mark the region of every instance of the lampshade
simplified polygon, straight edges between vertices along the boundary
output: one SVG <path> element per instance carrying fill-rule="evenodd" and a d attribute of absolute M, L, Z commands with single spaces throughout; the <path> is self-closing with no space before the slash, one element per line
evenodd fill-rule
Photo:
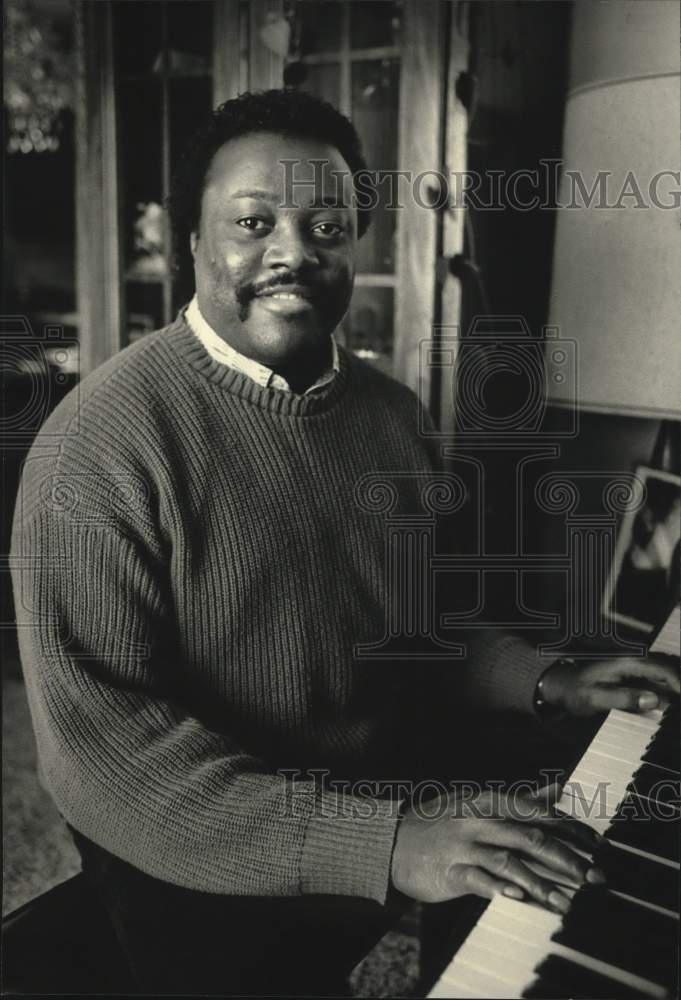
<path fill-rule="evenodd" d="M 560 328 L 561 337 L 577 342 L 577 382 L 550 380 L 549 399 L 555 404 L 572 405 L 574 398 L 583 409 L 661 417 L 681 415 L 681 203 L 679 4 L 674 0 L 577 0 L 574 6 L 570 64 L 570 83 L 565 116 L 562 175 L 554 252 L 550 323 Z"/>

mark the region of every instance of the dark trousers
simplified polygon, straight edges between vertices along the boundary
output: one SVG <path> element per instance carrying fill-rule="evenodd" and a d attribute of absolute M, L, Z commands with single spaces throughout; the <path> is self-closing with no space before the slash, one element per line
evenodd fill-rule
<path fill-rule="evenodd" d="M 234 897 L 194 891 L 157 880 L 117 858 L 69 827 L 82 859 L 83 872 L 107 910 L 139 992 L 156 995 L 281 996 L 349 996 L 348 977 L 352 970 L 399 917 L 399 913 L 369 900 L 336 896 L 278 897 Z"/>

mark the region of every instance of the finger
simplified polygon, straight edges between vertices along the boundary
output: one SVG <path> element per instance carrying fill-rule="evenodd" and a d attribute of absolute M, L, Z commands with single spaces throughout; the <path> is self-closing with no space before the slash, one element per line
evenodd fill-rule
<path fill-rule="evenodd" d="M 558 813 L 555 817 L 544 819 L 538 818 L 535 822 L 550 831 L 553 836 L 573 845 L 589 854 L 593 854 L 603 843 L 605 838 L 583 822 Z"/>
<path fill-rule="evenodd" d="M 554 782 L 528 793 L 526 786 L 522 791 L 513 791 L 498 796 L 495 811 L 489 814 L 491 818 L 500 819 L 506 818 L 517 820 L 534 820 L 540 818 L 556 817 L 555 806 L 562 793 L 561 784 Z"/>
<path fill-rule="evenodd" d="M 499 849 L 500 859 L 514 852 L 518 852 L 540 863 L 544 868 L 578 886 L 582 885 L 588 880 L 595 884 L 605 881 L 603 874 L 597 870 L 591 876 L 592 867 L 590 863 L 572 849 L 569 843 L 563 842 L 542 826 L 514 822 L 507 820 L 496 824 L 486 824 L 486 828 L 479 834 L 479 842 L 487 847 Z M 504 874 L 496 869 L 494 874 Z"/>
<path fill-rule="evenodd" d="M 458 884 L 464 886 L 467 892 L 486 898 L 491 899 L 500 894 L 510 898 L 520 900 L 524 899 L 526 894 L 520 886 L 507 880 L 497 878 L 477 866 L 471 865 L 467 866 L 457 866 L 457 870 L 453 870 Z"/>
<path fill-rule="evenodd" d="M 533 797 L 543 801 L 550 806 L 554 806 L 561 797 L 563 784 L 558 781 L 554 781 L 538 789 Z"/>
<path fill-rule="evenodd" d="M 529 821 L 549 828 L 555 836 L 578 847 L 586 853 L 593 854 L 603 841 L 603 837 L 586 824 L 565 814 L 557 809 L 557 803 L 563 795 L 563 785 L 558 782 L 553 782 L 528 795 L 516 796 L 505 796 L 503 817 L 518 821 Z"/>
<path fill-rule="evenodd" d="M 499 817 L 524 822 L 536 822 L 557 821 L 564 819 L 564 814 L 557 810 L 557 804 L 563 793 L 563 787 L 558 781 L 530 792 L 524 789 L 506 795 Z"/>
<path fill-rule="evenodd" d="M 499 880 L 519 886 L 527 895 L 542 905 L 557 912 L 567 913 L 570 903 L 570 897 L 561 891 L 555 883 L 530 870 L 512 851 L 496 847 L 480 846 L 474 855 L 479 867 Z"/>
<path fill-rule="evenodd" d="M 681 686 L 681 678 L 678 661 L 671 657 L 648 657 L 639 662 L 638 674 L 634 669 L 633 673 L 642 678 L 650 681 L 650 686 L 655 690 L 679 694 Z"/>
<path fill-rule="evenodd" d="M 654 676 L 657 684 L 663 689 L 668 690 L 677 694 L 681 693 L 681 672 L 679 669 L 678 659 L 665 654 L 649 654 L 645 662 L 647 667 L 655 671 Z"/>
<path fill-rule="evenodd" d="M 581 701 L 590 712 L 608 711 L 612 709 L 617 709 L 630 712 L 646 712 L 660 707 L 661 697 L 656 691 L 624 687 L 617 687 L 595 686 L 582 692 Z"/>
<path fill-rule="evenodd" d="M 591 677 L 594 681 L 599 680 L 609 682 L 615 682 L 619 679 L 634 678 L 649 682 L 651 689 L 660 689 L 670 692 L 679 693 L 680 685 L 680 678 L 678 665 L 672 657 L 665 658 L 659 657 L 619 657 L 607 660 L 602 660 L 590 665 L 585 669 L 584 677 Z"/>

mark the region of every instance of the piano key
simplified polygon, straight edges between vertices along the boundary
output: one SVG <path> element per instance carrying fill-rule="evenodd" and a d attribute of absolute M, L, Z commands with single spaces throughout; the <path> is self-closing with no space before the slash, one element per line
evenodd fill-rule
<path fill-rule="evenodd" d="M 669 743 L 655 743 L 642 754 L 642 761 L 670 771 L 675 774 L 679 774 L 681 769 L 678 746 L 674 746 Z"/>
<path fill-rule="evenodd" d="M 621 727 L 630 730 L 635 729 L 652 733 L 656 732 L 659 728 L 663 718 L 664 713 L 658 710 L 645 713 L 637 713 L 614 709 L 609 712 L 605 722 L 610 728 Z"/>
<path fill-rule="evenodd" d="M 627 795 L 605 832 L 606 839 L 615 843 L 634 847 L 647 853 L 674 862 L 678 867 L 680 826 L 678 812 L 657 802 L 652 813 L 649 800 L 642 800 L 634 795 Z"/>
<path fill-rule="evenodd" d="M 651 765 L 645 763 L 634 773 L 632 787 L 638 795 L 671 805 L 679 809 L 681 798 L 681 780 L 673 775 L 672 772 L 666 773 Z"/>
<path fill-rule="evenodd" d="M 631 764 L 612 757 L 595 748 L 590 748 L 580 761 L 571 778 L 574 778 L 578 771 L 586 770 L 604 777 L 611 777 L 615 780 L 620 779 L 628 782 L 632 775 Z"/>
<path fill-rule="evenodd" d="M 562 925 L 562 916 L 542 908 L 537 904 L 518 901 L 500 895 L 493 900 L 493 904 L 485 912 L 480 922 L 487 925 L 500 918 L 505 919 L 525 932 L 529 929 L 534 933 L 544 933 L 551 935 Z"/>
<path fill-rule="evenodd" d="M 608 837 L 594 852 L 594 862 L 604 869 L 611 885 L 603 889 L 586 887 L 575 894 L 566 918 L 535 905 L 498 896 L 490 903 L 430 996 L 435 997 L 528 997 L 549 999 L 646 997 L 667 1000 L 677 983 L 676 941 L 678 933 L 679 833 L 681 826 L 678 810 L 672 807 L 677 784 L 656 793 L 655 774 L 661 779 L 679 773 L 679 713 L 677 705 L 640 715 L 611 711 L 573 773 L 557 807 Z"/>
<path fill-rule="evenodd" d="M 602 836 L 606 833 L 612 822 L 612 817 L 605 815 L 599 815 L 585 795 L 578 794 L 568 784 L 557 804 L 558 811 L 573 819 L 578 820 Z"/>
<path fill-rule="evenodd" d="M 585 776 L 579 775 L 576 781 L 570 780 L 566 785 L 566 792 L 582 800 L 588 809 L 595 812 L 597 818 L 615 817 L 621 804 L 623 795 L 627 794 L 627 786 L 619 795 L 617 789 L 610 788 L 610 783 L 603 779 L 594 784 Z"/>
<path fill-rule="evenodd" d="M 641 995 L 662 998 L 666 995 L 665 987 L 649 979 L 609 964 L 589 950 L 579 951 L 569 944 L 558 942 L 556 938 L 563 926 L 564 917 L 543 910 L 534 904 L 513 901 L 499 895 L 493 900 L 467 941 L 475 942 L 478 934 L 482 928 L 496 935 L 499 940 L 509 938 L 518 945 L 518 960 L 527 966 L 528 974 L 524 988 L 528 987 L 535 977 L 535 970 L 548 952 L 557 954 L 586 968 L 638 990 Z M 519 991 L 509 996 L 521 996 L 523 990 Z M 489 953 L 491 949 L 487 943 L 486 949 Z M 451 966 L 456 967 L 456 958 Z"/>
<path fill-rule="evenodd" d="M 649 802 L 649 806 L 641 805 L 641 810 L 646 809 L 645 815 L 655 818 L 665 813 L 681 815 L 680 785 L 670 772 L 662 772 L 646 766 L 636 772 L 631 780 L 626 783 L 620 776 L 613 779 L 580 766 L 565 787 L 571 794 L 585 798 L 599 810 L 607 810 L 609 815 L 615 816 L 618 810 L 628 795 L 635 795 L 638 800 Z M 658 803 L 666 809 L 658 809 Z M 630 811 L 634 815 L 634 806 Z M 667 777 L 661 777 L 666 773 Z"/>
<path fill-rule="evenodd" d="M 655 735 L 658 724 L 652 720 L 640 717 L 632 713 L 621 712 L 616 716 L 613 711 L 609 714 L 595 738 L 597 742 L 608 740 L 619 742 L 624 738 L 634 744 L 644 745 Z"/>
<path fill-rule="evenodd" d="M 470 995 L 482 998 L 499 998 L 499 1000 L 507 1000 L 510 984 L 502 979 L 484 970 L 472 966 L 462 959 L 457 965 L 456 975 L 449 978 L 446 971 L 442 978 L 443 983 L 452 987 L 463 987 Z M 458 996 L 457 992 L 451 992 L 451 996 Z"/>
<path fill-rule="evenodd" d="M 646 751 L 650 741 L 639 732 L 628 734 L 623 731 L 611 729 L 599 736 L 595 745 L 599 750 L 611 756 L 616 760 L 620 760 L 630 764 L 636 763 Z"/>
<path fill-rule="evenodd" d="M 482 969 L 488 969 L 493 968 L 497 970 L 496 974 L 509 984 L 516 982 L 520 978 L 521 983 L 527 979 L 527 961 L 509 946 L 503 956 L 503 964 L 498 961 L 501 956 L 501 950 L 499 946 L 500 936 L 490 934 L 488 941 L 481 941 L 477 934 L 474 941 L 468 941 L 464 944 L 459 953 L 459 962 L 466 962 Z M 511 941 L 506 939 L 507 945 L 511 945 Z"/>
<path fill-rule="evenodd" d="M 630 852 L 606 842 L 594 852 L 593 862 L 603 870 L 606 876 L 608 889 L 622 892 L 628 895 L 662 907 L 674 913 L 677 911 L 681 886 L 679 872 L 642 856 L 633 856 Z"/>
<path fill-rule="evenodd" d="M 551 938 L 562 929 L 563 918 L 531 904 L 524 903 L 497 896 L 491 903 L 430 996 L 459 998 L 497 996 L 499 985 L 488 978 L 484 983 L 469 965 L 460 966 L 459 956 L 469 944 L 469 953 L 478 948 L 478 938 L 482 934 L 482 943 L 474 961 L 475 966 L 480 966 L 480 950 L 489 956 L 489 968 L 485 965 L 486 971 L 498 971 L 500 966 L 505 972 L 508 991 L 503 994 L 507 997 L 521 997 L 536 979 L 535 971 L 548 954 L 555 954 L 635 991 L 639 995 L 663 1000 L 668 995 L 665 986 L 621 968 L 610 965 L 587 951 L 580 952 Z M 515 948 L 514 965 L 512 971 L 503 957 L 499 962 L 498 955 L 510 946 Z M 527 975 L 521 976 L 520 971 L 524 966 Z"/>
<path fill-rule="evenodd" d="M 596 997 L 601 1000 L 632 1000 L 641 996 L 640 992 L 627 986 L 620 981 L 614 980 L 554 954 L 550 954 L 536 970 L 537 977 L 534 983 L 523 993 L 523 997 L 531 1000 L 563 1000 L 566 996 L 578 1000 L 592 1000 Z"/>
<path fill-rule="evenodd" d="M 657 652 L 678 658 L 681 654 L 681 631 L 680 627 L 681 619 L 681 605 L 677 604 L 671 612 L 659 631 L 650 647 L 649 652 Z"/>
<path fill-rule="evenodd" d="M 634 902 L 620 898 L 604 890 L 583 890 L 575 895 L 570 911 L 564 918 L 562 927 L 553 937 L 554 941 L 595 958 L 612 966 L 656 983 L 663 984 L 674 981 L 676 970 L 676 946 L 678 934 L 678 922 L 672 918 L 639 906 Z"/>
<path fill-rule="evenodd" d="M 445 981 L 442 977 L 433 988 L 427 996 L 433 1000 L 470 1000 L 477 1000 L 479 994 L 475 991 L 471 992 L 462 985 L 456 980 Z"/>
<path fill-rule="evenodd" d="M 500 959 L 505 963 L 510 961 L 525 969 L 532 966 L 542 949 L 533 942 L 527 943 L 508 933 L 503 933 L 493 926 L 486 926 L 479 923 L 474 938 L 474 942 L 469 938 L 463 947 L 473 944 L 474 947 L 484 950 Z"/>

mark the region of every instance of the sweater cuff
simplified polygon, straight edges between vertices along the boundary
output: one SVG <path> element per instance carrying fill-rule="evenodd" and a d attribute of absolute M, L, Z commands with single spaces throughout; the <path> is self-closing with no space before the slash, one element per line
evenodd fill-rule
<path fill-rule="evenodd" d="M 304 842 L 301 863 L 301 893 L 306 894 L 329 894 L 367 897 L 385 905 L 390 886 L 392 854 L 399 820 L 399 801 L 363 798 L 323 791 L 315 799 L 312 816 L 308 825 Z"/>
<path fill-rule="evenodd" d="M 537 685 L 550 664 L 553 660 L 540 657 L 535 646 L 528 643 L 524 640 L 511 637 L 510 647 L 508 653 L 515 691 L 515 698 L 511 695 L 509 699 L 512 703 L 512 706 L 524 711 L 536 714 L 536 693 Z"/>
<path fill-rule="evenodd" d="M 544 657 L 540 657 L 535 646 L 518 636 L 510 634 L 501 634 L 490 630 L 477 636 L 469 651 L 471 676 L 470 681 L 474 700 L 482 707 L 514 710 L 534 714 L 534 700 L 537 683 L 551 662 Z"/>

